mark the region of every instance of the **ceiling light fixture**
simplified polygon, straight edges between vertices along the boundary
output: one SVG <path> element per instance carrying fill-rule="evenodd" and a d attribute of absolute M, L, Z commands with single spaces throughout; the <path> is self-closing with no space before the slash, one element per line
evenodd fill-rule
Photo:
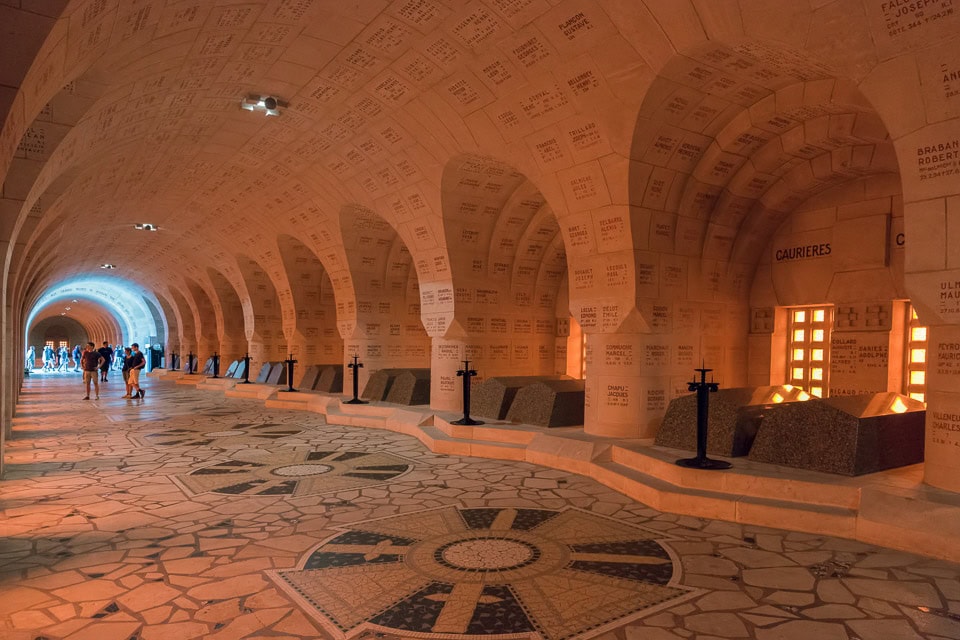
<path fill-rule="evenodd" d="M 137 223 L 133 225 L 136 230 L 153 231 L 158 231 L 159 227 L 153 224 L 149 223 Z"/>
<path fill-rule="evenodd" d="M 115 269 L 115 265 L 109 263 L 105 263 L 101 265 L 100 266 L 101 269 Z"/>
<path fill-rule="evenodd" d="M 241 100 L 241 108 L 250 111 L 263 111 L 265 116 L 276 116 L 280 115 L 280 108 L 286 108 L 288 104 L 273 96 L 255 94 L 251 94 Z"/>

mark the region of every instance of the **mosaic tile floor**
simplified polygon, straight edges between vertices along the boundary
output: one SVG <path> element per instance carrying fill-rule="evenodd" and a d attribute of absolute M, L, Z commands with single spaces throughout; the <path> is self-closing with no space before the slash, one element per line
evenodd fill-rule
<path fill-rule="evenodd" d="M 658 513 L 588 479 L 528 464 L 436 455 L 412 438 L 384 431 L 326 424 L 320 415 L 263 408 L 262 404 L 150 380 L 145 401 L 123 400 L 121 386 L 108 382 L 99 402 L 81 402 L 79 375 L 28 379 L 7 451 L 5 480 L 0 484 L 0 639 L 129 640 L 267 638 L 508 638 L 646 640 L 741 638 L 760 640 L 960 640 L 960 566 L 840 539 Z"/>

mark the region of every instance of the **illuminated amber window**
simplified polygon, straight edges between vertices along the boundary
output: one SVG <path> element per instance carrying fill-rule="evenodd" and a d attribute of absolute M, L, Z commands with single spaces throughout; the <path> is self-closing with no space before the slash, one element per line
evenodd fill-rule
<path fill-rule="evenodd" d="M 580 379 L 585 379 L 586 375 L 587 351 L 587 334 L 583 333 L 581 336 L 580 347 Z"/>
<path fill-rule="evenodd" d="M 787 384 L 802 387 L 812 395 L 818 397 L 825 397 L 828 389 L 830 328 L 832 323 L 831 307 L 798 307 L 788 309 L 789 318 L 788 325 L 788 368 Z"/>
<path fill-rule="evenodd" d="M 927 334 L 927 327 L 921 325 L 913 306 L 908 304 L 907 311 L 908 315 L 907 319 L 905 337 L 905 357 L 904 393 L 917 400 L 925 403 L 925 375 L 928 351 Z"/>

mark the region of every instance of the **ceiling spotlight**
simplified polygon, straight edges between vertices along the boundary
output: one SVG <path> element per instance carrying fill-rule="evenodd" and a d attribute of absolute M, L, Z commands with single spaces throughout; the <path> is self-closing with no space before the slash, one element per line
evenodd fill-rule
<path fill-rule="evenodd" d="M 115 265 L 109 263 L 105 263 L 101 265 L 100 266 L 101 269 L 115 269 Z"/>
<path fill-rule="evenodd" d="M 286 108 L 288 104 L 275 97 L 271 96 L 255 94 L 251 94 L 241 100 L 241 108 L 250 111 L 262 111 L 267 116 L 276 116 L 280 115 L 280 108 Z"/>
<path fill-rule="evenodd" d="M 136 230 L 153 231 L 158 231 L 159 227 L 150 223 L 138 223 L 133 225 Z"/>

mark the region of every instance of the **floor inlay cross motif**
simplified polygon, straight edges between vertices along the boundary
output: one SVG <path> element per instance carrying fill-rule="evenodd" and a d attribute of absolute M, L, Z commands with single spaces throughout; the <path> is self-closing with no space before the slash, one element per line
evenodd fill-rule
<path fill-rule="evenodd" d="M 228 448 L 240 445 L 258 445 L 270 441 L 301 434 L 303 430 L 295 426 L 270 422 L 256 424 L 252 423 L 238 423 L 228 428 L 208 429 L 193 429 L 185 427 L 172 428 L 153 433 L 137 436 L 145 446 L 199 445 L 203 446 L 210 445 L 222 448 Z"/>
<path fill-rule="evenodd" d="M 315 548 L 296 570 L 274 572 L 274 579 L 289 593 L 299 599 L 327 629 L 340 638 L 352 637 L 365 630 L 440 638 L 485 637 L 539 638 L 550 640 L 585 638 L 687 598 L 696 592 L 679 585 L 673 557 L 656 539 L 664 536 L 633 525 L 578 509 L 474 508 L 444 508 L 355 523 Z"/>
<path fill-rule="evenodd" d="M 394 480 L 413 469 L 413 462 L 392 454 L 380 452 L 325 450 L 321 451 L 281 451 L 251 460 L 231 459 L 175 476 L 175 480 L 189 495 L 210 492 L 229 495 L 262 496 L 293 495 L 298 497 L 368 487 Z"/>

